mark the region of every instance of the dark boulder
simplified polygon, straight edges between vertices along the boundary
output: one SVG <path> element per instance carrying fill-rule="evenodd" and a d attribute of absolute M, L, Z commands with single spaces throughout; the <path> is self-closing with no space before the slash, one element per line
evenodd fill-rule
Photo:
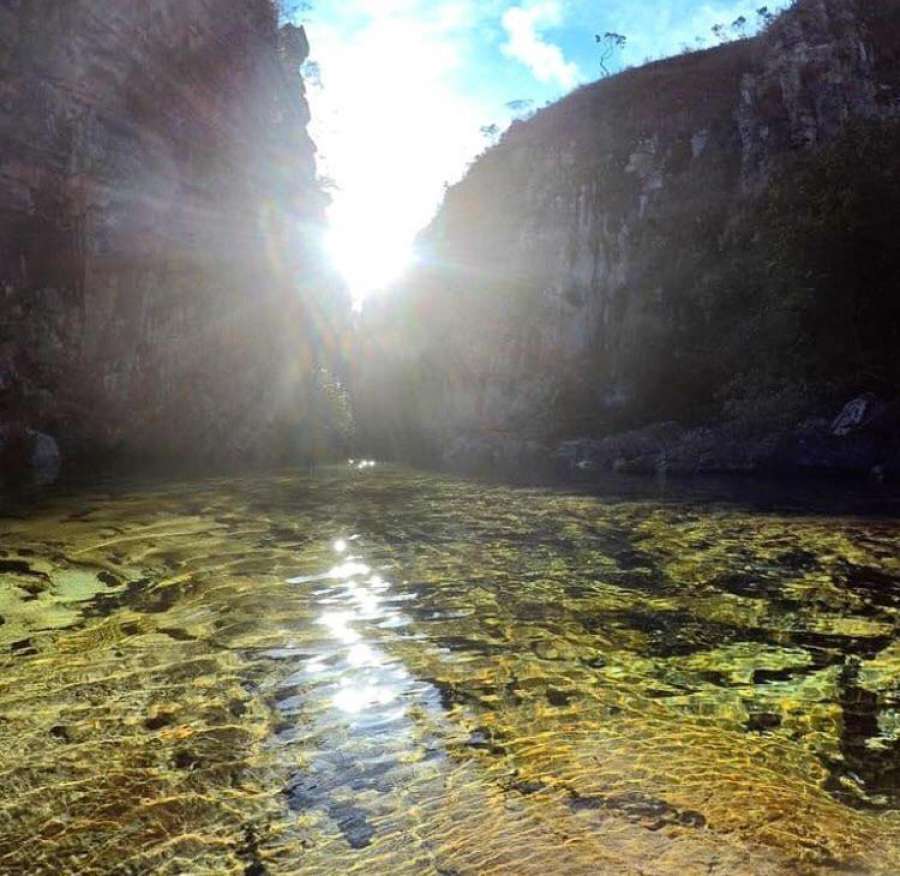
<path fill-rule="evenodd" d="M 669 454 L 678 446 L 686 434 L 684 429 L 675 422 L 662 422 L 643 428 L 609 436 L 601 439 L 583 439 L 564 442 L 557 450 L 556 459 L 563 468 L 574 471 L 622 471 L 638 473 L 651 473 L 665 468 Z"/>
<path fill-rule="evenodd" d="M 817 419 L 807 421 L 780 441 L 772 461 L 777 469 L 815 470 L 838 473 L 870 474 L 875 472 L 879 478 L 900 478 L 900 402 L 888 403 L 871 395 L 864 395 L 851 400 L 832 421 Z"/>
<path fill-rule="evenodd" d="M 0 425 L 0 480 L 7 483 L 28 480 L 40 484 L 51 484 L 59 477 L 62 461 L 61 454 L 56 440 L 48 435 L 15 423 Z"/>

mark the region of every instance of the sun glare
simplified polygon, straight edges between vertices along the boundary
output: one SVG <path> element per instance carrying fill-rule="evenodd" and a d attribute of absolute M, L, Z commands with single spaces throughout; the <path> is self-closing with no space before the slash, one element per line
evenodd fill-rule
<path fill-rule="evenodd" d="M 356 226 L 333 227 L 327 237 L 327 248 L 333 263 L 347 283 L 354 301 L 358 305 L 368 296 L 385 288 L 400 277 L 413 261 L 411 244 L 402 233 L 396 233 L 385 227 L 383 220 L 379 229 L 379 223 L 367 223 Z"/>

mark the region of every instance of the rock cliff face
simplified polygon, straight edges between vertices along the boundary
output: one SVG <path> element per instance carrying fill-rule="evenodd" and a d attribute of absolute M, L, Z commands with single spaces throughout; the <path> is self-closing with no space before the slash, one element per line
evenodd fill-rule
<path fill-rule="evenodd" d="M 299 71 L 309 49 L 302 29 L 281 29 L 271 0 L 5 0 L 0 11 L 0 421 L 24 434 L 32 428 L 55 434 L 67 453 L 249 458 L 269 454 L 310 390 L 310 376 L 325 360 L 339 311 L 315 250 L 326 201 L 316 183 L 314 147 L 306 132 L 309 115 Z"/>
<path fill-rule="evenodd" d="M 768 370 L 763 349 L 738 336 L 741 325 L 770 336 L 775 332 L 757 324 L 772 310 L 764 295 L 747 289 L 738 305 L 729 296 L 750 272 L 740 270 L 740 259 L 770 244 L 760 241 L 760 228 L 773 222 L 754 215 L 786 167 L 836 141 L 855 125 L 889 126 L 900 110 L 900 4 L 895 0 L 801 0 L 758 37 L 657 63 L 587 86 L 510 130 L 449 193 L 433 225 L 421 235 L 422 266 L 398 293 L 366 314 L 359 397 L 374 445 L 387 451 L 413 444 L 446 453 L 464 436 L 543 443 L 671 418 L 687 420 L 719 416 L 722 393 L 750 363 Z M 764 275 L 765 253 L 758 254 L 760 288 L 775 288 Z"/>

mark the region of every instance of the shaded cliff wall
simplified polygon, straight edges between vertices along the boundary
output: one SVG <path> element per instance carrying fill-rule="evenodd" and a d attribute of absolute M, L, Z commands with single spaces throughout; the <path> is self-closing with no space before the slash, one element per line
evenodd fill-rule
<path fill-rule="evenodd" d="M 0 419 L 52 433 L 71 454 L 136 454 L 241 459 L 268 456 L 303 429 L 316 367 L 327 364 L 340 323 L 340 298 L 319 260 L 317 246 L 326 201 L 316 183 L 315 150 L 306 130 L 309 114 L 299 70 L 308 51 L 305 34 L 295 28 L 280 29 L 271 0 L 17 0 L 0 6 Z"/>
<path fill-rule="evenodd" d="M 748 385 L 775 362 L 792 369 L 788 354 L 802 340 L 825 347 L 828 339 L 811 337 L 803 323 L 816 307 L 816 288 L 803 289 L 810 302 L 785 304 L 800 286 L 787 263 L 774 264 L 770 231 L 789 227 L 795 208 L 810 203 L 807 191 L 783 195 L 780 212 L 772 212 L 776 189 L 785 193 L 805 156 L 819 155 L 857 125 L 890 126 L 900 107 L 900 3 L 856 0 L 801 0 L 761 36 L 649 65 L 582 88 L 526 122 L 515 124 L 448 194 L 436 220 L 421 236 L 421 265 L 401 290 L 364 312 L 357 400 L 373 446 L 384 452 L 441 451 L 467 430 L 544 441 L 670 418 L 692 421 L 719 416 L 741 381 Z"/>

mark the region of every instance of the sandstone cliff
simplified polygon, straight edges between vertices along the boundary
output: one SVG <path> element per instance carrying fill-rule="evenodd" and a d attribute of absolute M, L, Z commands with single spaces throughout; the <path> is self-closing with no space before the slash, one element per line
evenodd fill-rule
<path fill-rule="evenodd" d="M 316 182 L 314 147 L 306 131 L 309 114 L 299 70 L 309 49 L 301 29 L 280 29 L 272 0 L 21 0 L 0 4 L 0 427 L 10 431 L 40 430 L 55 435 L 67 454 L 111 454 L 250 459 L 269 455 L 287 432 L 300 428 L 317 369 L 327 364 L 340 309 L 315 250 L 326 202 Z"/>
<path fill-rule="evenodd" d="M 762 401 L 795 419 L 849 391 L 890 392 L 898 377 L 891 346 L 897 343 L 900 319 L 893 282 L 900 277 L 890 230 L 900 215 L 900 189 L 860 168 L 890 158 L 900 106 L 900 4 L 896 0 L 800 0 L 758 37 L 652 64 L 585 87 L 513 128 L 453 188 L 421 243 L 421 266 L 398 293 L 370 310 L 363 326 L 358 398 L 373 444 L 384 452 L 450 452 L 461 442 L 550 446 L 561 440 L 674 418 L 685 427 L 731 415 L 748 417 Z M 855 275 L 840 286 L 857 239 L 841 233 L 844 221 L 879 252 L 870 282 Z M 819 251 L 834 253 L 846 246 L 843 264 L 830 266 Z M 886 210 L 874 218 L 867 199 L 873 196 Z"/>

